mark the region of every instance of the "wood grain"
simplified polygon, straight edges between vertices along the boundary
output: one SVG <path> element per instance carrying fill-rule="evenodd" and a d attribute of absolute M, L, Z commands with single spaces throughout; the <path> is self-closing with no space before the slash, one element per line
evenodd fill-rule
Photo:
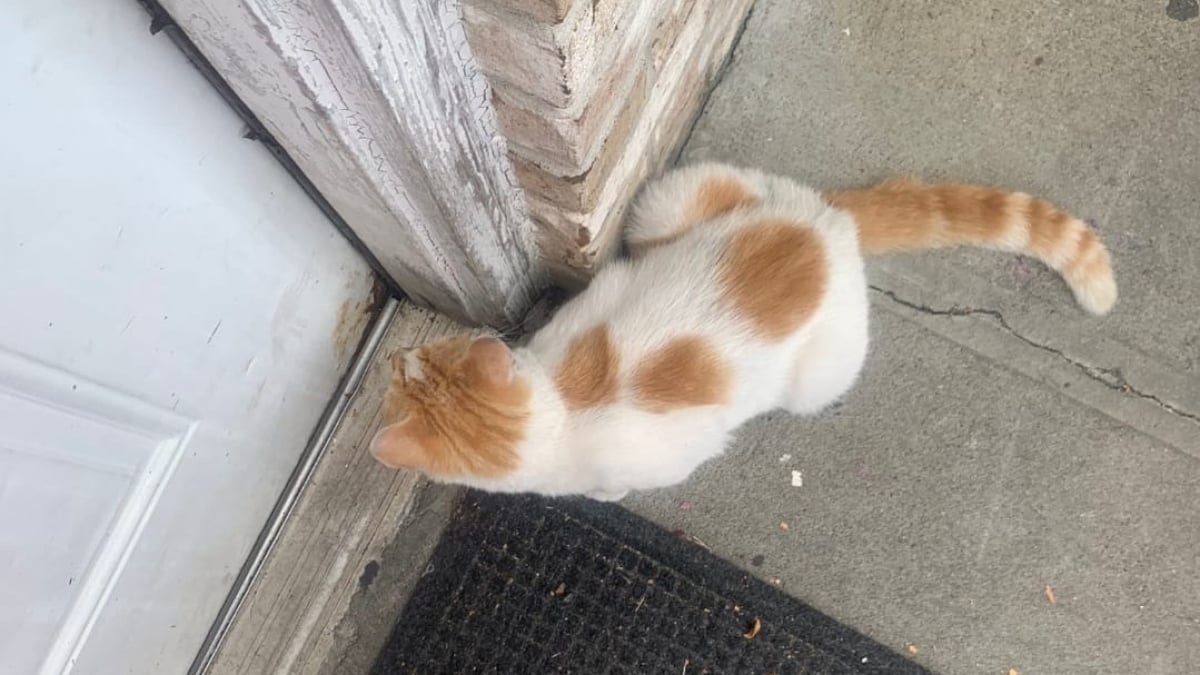
<path fill-rule="evenodd" d="M 524 200 L 515 180 L 506 142 L 498 131 L 488 85 L 469 51 L 456 0 L 399 3 L 367 0 L 273 2 L 269 1 L 163 0 L 162 5 L 400 286 L 415 301 L 468 323 L 507 326 L 515 322 L 540 284 L 541 268 Z"/>

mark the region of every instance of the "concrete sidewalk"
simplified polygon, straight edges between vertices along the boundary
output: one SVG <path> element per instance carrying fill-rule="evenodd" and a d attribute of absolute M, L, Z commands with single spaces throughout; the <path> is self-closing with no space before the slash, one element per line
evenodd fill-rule
<path fill-rule="evenodd" d="M 677 488 L 628 498 L 625 505 L 669 528 L 686 530 L 718 553 L 836 617 L 943 673 L 1194 673 L 1200 665 L 1200 21 L 1189 19 L 1189 2 L 1009 2 L 997 6 L 910 0 L 883 3 L 759 0 L 734 59 L 689 142 L 684 160 L 720 159 L 785 173 L 821 187 L 858 186 L 901 171 L 925 178 L 976 181 L 1035 193 L 1096 224 L 1112 251 L 1122 298 L 1110 318 L 1087 318 L 1052 272 L 1012 256 L 968 250 L 873 260 L 874 346 L 862 381 L 839 408 L 812 420 L 771 414 L 745 428 L 735 448 Z M 792 471 L 802 472 L 803 486 L 792 486 Z"/>

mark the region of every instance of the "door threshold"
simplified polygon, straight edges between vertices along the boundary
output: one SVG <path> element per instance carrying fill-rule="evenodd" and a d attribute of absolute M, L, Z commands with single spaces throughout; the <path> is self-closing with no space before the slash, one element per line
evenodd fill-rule
<path fill-rule="evenodd" d="M 396 553 L 396 547 L 414 555 L 432 550 L 448 512 L 454 490 L 430 485 L 413 472 L 386 469 L 371 456 L 366 447 L 380 425 L 384 392 L 391 378 L 388 358 L 393 351 L 469 330 L 444 317 L 395 298 L 387 300 L 363 343 L 342 386 L 326 412 L 188 673 L 311 673 L 344 672 L 344 662 L 372 658 L 387 634 L 375 635 L 351 614 L 352 605 L 365 605 L 355 597 L 387 586 L 386 596 L 396 602 L 403 594 L 408 579 L 415 584 L 414 561 Z M 399 612 L 401 606 L 376 606 L 373 612 Z"/>

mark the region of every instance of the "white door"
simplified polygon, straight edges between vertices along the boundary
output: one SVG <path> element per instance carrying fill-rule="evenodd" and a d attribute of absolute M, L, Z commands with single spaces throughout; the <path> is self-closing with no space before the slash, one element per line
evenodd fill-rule
<path fill-rule="evenodd" d="M 0 673 L 180 673 L 187 668 L 347 364 L 346 319 L 360 315 L 372 281 L 367 267 L 261 145 L 241 139 L 241 123 L 165 37 L 148 34 L 148 17 L 134 0 L 4 0 L 0 5 Z"/>

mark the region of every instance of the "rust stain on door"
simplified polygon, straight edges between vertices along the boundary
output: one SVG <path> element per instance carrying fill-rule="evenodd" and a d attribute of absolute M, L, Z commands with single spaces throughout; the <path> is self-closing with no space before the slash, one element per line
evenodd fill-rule
<path fill-rule="evenodd" d="M 365 300 L 346 299 L 340 307 L 332 338 L 335 355 L 341 367 L 346 367 L 363 338 L 368 325 L 388 296 L 387 288 L 379 279 L 375 277 L 371 291 Z"/>

